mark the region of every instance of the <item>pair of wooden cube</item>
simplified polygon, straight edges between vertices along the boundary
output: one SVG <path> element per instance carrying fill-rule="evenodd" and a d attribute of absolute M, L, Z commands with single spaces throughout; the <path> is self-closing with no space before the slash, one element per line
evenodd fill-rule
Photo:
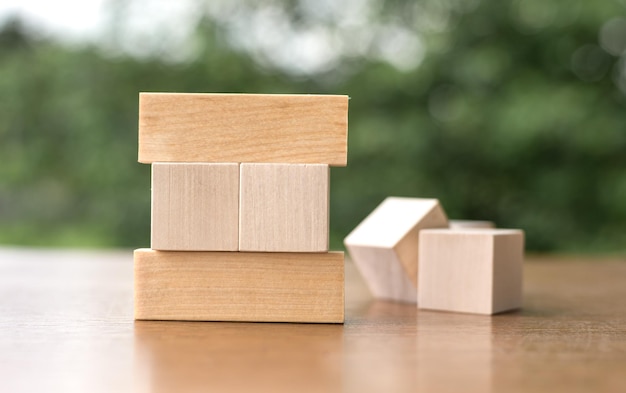
<path fill-rule="evenodd" d="M 135 250 L 135 318 L 140 319 L 342 323 L 344 318 L 344 260 L 342 252 L 328 252 L 329 165 L 346 165 L 347 151 L 347 96 L 316 96 L 142 93 L 140 97 L 139 162 L 152 163 L 152 204 L 151 249 Z"/>
<path fill-rule="evenodd" d="M 522 307 L 522 268 L 524 249 L 524 233 L 519 230 L 489 228 L 489 222 L 449 222 L 437 199 L 401 198 L 390 197 L 385 200 L 360 224 L 344 240 L 352 258 L 375 297 L 413 303 L 417 302 L 418 308 L 484 314 L 492 314 Z"/>
<path fill-rule="evenodd" d="M 329 210 L 329 166 L 325 164 L 191 163 L 152 163 L 152 209 L 151 248 L 161 250 L 208 251 L 293 252 L 328 252 Z"/>

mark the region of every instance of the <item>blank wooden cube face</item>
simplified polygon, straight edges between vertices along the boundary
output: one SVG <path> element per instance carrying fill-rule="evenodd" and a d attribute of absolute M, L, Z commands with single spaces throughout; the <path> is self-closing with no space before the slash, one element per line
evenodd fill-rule
<path fill-rule="evenodd" d="M 157 250 L 206 251 L 238 251 L 238 245 L 239 164 L 177 163 L 153 163 L 152 168 L 152 219 L 151 248 Z"/>
<path fill-rule="evenodd" d="M 329 207 L 329 166 L 321 164 L 247 164 L 243 163 L 240 172 L 240 220 L 239 247 L 240 251 L 306 252 L 321 252 L 328 251 Z"/>
<path fill-rule="evenodd" d="M 522 269 L 524 249 L 524 236 L 522 231 L 498 229 L 489 230 L 469 229 L 447 230 L 423 230 L 420 234 L 420 270 L 418 278 L 418 308 L 484 314 L 491 314 L 519 308 L 522 302 Z"/>

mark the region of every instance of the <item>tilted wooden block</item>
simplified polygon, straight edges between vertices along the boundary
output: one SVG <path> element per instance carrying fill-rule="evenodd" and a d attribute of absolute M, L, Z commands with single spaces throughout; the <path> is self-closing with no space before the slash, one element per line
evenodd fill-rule
<path fill-rule="evenodd" d="M 345 238 L 344 243 L 352 259 L 364 278 L 374 297 L 414 303 L 417 298 L 418 260 L 419 231 L 425 228 L 444 228 L 448 226 L 446 214 L 436 199 L 405 198 L 388 197 Z"/>
<path fill-rule="evenodd" d="M 492 314 L 519 308 L 522 304 L 522 269 L 524 254 L 524 233 L 520 230 L 498 229 L 478 229 L 436 230 L 421 230 L 419 251 L 420 265 L 418 292 L 418 308 L 484 314 Z"/>
<path fill-rule="evenodd" d="M 486 229 L 492 229 L 496 227 L 494 222 L 490 221 L 474 220 L 449 220 L 449 229 L 467 229 L 471 228 Z"/>
<path fill-rule="evenodd" d="M 152 207 L 151 248 L 161 250 L 210 251 L 238 251 L 239 164 L 180 163 L 153 163 L 152 168 Z"/>
<path fill-rule="evenodd" d="M 138 160 L 143 163 L 160 162 L 234 162 L 301 163 L 319 163 L 345 167 L 347 163 L 347 121 L 348 97 L 331 95 L 292 95 L 139 93 L 139 149 Z"/>
<path fill-rule="evenodd" d="M 342 252 L 320 253 L 253 253 L 231 252 L 175 252 L 140 249 L 134 251 L 135 309 L 135 319 L 151 320 L 228 321 L 270 322 L 299 322 L 344 323 L 344 257 Z"/>
<path fill-rule="evenodd" d="M 242 163 L 240 171 L 240 200 L 239 251 L 289 252 L 328 252 L 329 222 L 329 166 L 322 164 L 252 164 Z"/>

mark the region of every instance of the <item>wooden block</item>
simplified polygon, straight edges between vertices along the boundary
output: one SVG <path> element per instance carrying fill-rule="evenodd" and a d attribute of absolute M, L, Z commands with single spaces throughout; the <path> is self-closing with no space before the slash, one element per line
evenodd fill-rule
<path fill-rule="evenodd" d="M 335 166 L 347 166 L 347 121 L 348 97 L 331 95 L 288 95 L 139 93 L 139 162 L 255 162 L 278 163 L 320 163 Z"/>
<path fill-rule="evenodd" d="M 373 295 L 378 298 L 415 303 L 417 298 L 418 258 L 419 231 L 425 228 L 444 228 L 448 225 L 445 213 L 436 199 L 404 198 L 388 197 L 345 238 L 344 243 L 352 259 L 367 283 Z"/>
<path fill-rule="evenodd" d="M 419 255 L 420 261 L 420 269 L 418 291 L 418 308 L 484 314 L 492 314 L 519 308 L 522 304 L 522 269 L 524 250 L 524 233 L 520 230 L 498 229 L 460 229 L 456 230 L 435 229 L 421 231 Z"/>
<path fill-rule="evenodd" d="M 177 163 L 153 163 L 152 168 L 152 209 L 151 248 L 161 250 L 210 251 L 238 251 L 238 243 L 239 164 Z"/>
<path fill-rule="evenodd" d="M 322 164 L 252 164 L 242 163 L 240 171 L 240 200 L 239 251 L 289 252 L 328 252 L 329 214 L 329 166 Z"/>
<path fill-rule="evenodd" d="M 475 220 L 449 220 L 449 229 L 467 229 L 471 228 L 484 229 L 492 229 L 496 227 L 494 222 L 489 221 Z"/>
<path fill-rule="evenodd" d="M 174 252 L 140 249 L 134 251 L 135 293 L 135 319 L 148 320 L 229 321 L 272 322 L 299 322 L 344 323 L 344 257 L 342 252 L 320 253 L 252 253 L 230 252 Z"/>

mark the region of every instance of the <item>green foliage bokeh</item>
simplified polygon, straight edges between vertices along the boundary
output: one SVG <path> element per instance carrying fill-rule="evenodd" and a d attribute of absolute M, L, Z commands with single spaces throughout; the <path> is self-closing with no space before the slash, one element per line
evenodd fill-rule
<path fill-rule="evenodd" d="M 93 46 L 71 47 L 32 37 L 16 23 L 6 23 L 0 35 L 0 243 L 43 246 L 138 247 L 149 245 L 150 207 L 150 166 L 137 164 L 137 100 L 139 91 L 295 93 L 350 94 L 349 118 L 349 167 L 332 169 L 331 202 L 331 247 L 340 249 L 342 238 L 387 195 L 439 198 L 451 218 L 494 220 L 499 226 L 525 229 L 529 251 L 621 251 L 626 243 L 626 74 L 623 54 L 609 53 L 598 44 L 598 32 L 607 21 L 624 16 L 624 6 L 616 1 L 580 3 L 573 18 L 570 2 L 529 2 L 540 9 L 511 12 L 521 1 L 485 1 L 455 17 L 455 26 L 424 38 L 428 49 L 421 65 L 408 73 L 376 59 L 351 59 L 350 72 L 331 83 L 323 76 L 303 78 L 256 64 L 248 54 L 233 49 L 220 37 L 219 26 L 207 19 L 199 24 L 195 37 L 201 44 L 202 51 L 189 62 L 166 62 L 158 56 L 139 58 L 122 55 L 110 56 Z M 402 3 L 388 1 L 389 10 Z"/>

